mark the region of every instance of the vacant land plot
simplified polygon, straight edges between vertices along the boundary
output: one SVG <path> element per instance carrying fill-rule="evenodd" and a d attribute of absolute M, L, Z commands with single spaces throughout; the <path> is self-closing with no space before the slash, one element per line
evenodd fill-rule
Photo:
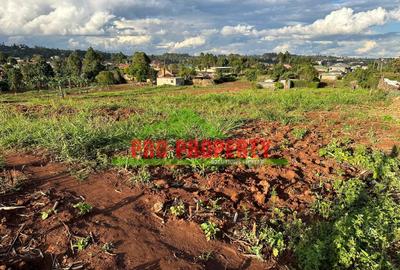
<path fill-rule="evenodd" d="M 396 147 L 400 140 L 400 101 L 396 95 L 366 90 L 328 89 L 278 91 L 252 90 L 247 83 L 237 82 L 208 88 L 184 87 L 153 87 L 80 93 L 76 91 L 63 100 L 50 92 L 36 92 L 13 95 L 0 95 L 0 264 L 22 269 L 117 269 L 274 269 L 288 267 L 299 269 L 398 269 L 400 265 L 400 214 L 398 210 L 400 199 L 400 170 Z M 262 137 L 271 140 L 270 156 L 288 160 L 287 166 L 207 166 L 195 160 L 191 166 L 112 167 L 112 157 L 128 156 L 132 138 L 173 140 L 180 139 L 252 138 Z"/>

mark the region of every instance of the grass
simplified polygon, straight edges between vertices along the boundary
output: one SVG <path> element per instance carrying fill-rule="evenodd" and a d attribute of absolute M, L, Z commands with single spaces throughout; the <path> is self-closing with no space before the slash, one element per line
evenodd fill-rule
<path fill-rule="evenodd" d="M 196 95 L 184 93 L 192 87 L 182 87 L 178 90 L 167 87 L 149 87 L 124 91 L 96 92 L 82 95 L 74 95 L 62 100 L 57 98 L 55 92 L 31 92 L 14 95 L 0 95 L 0 148 L 45 148 L 64 161 L 79 162 L 94 167 L 110 163 L 108 157 L 119 151 L 128 150 L 131 139 L 136 138 L 142 139 L 147 138 L 158 139 L 227 138 L 233 130 L 250 120 L 280 121 L 284 124 L 304 121 L 306 112 L 318 110 L 328 111 L 340 107 L 349 109 L 355 106 L 371 106 L 387 102 L 386 96 L 380 92 L 354 91 L 343 89 L 318 89 L 312 90 L 304 89 L 293 91 L 267 91 L 245 90 L 240 92 Z M 102 117 L 98 112 L 106 109 L 115 110 L 129 108 L 136 111 L 124 119 L 118 121 Z M 33 110 L 28 115 L 15 110 L 14 103 L 21 103 Z M 45 110 L 34 110 L 36 105 L 45 106 Z M 72 113 L 60 113 L 66 108 L 72 109 Z M 201 93 L 202 88 L 194 89 Z"/>

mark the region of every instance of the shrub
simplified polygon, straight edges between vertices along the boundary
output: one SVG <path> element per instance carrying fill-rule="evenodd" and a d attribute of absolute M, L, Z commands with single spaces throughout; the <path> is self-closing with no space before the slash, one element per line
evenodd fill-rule
<path fill-rule="evenodd" d="M 284 89 L 284 84 L 280 82 L 276 82 L 275 85 L 275 89 Z"/>
<path fill-rule="evenodd" d="M 111 85 L 116 83 L 116 81 L 113 72 L 109 71 L 102 71 L 95 77 L 96 82 L 102 85 Z"/>

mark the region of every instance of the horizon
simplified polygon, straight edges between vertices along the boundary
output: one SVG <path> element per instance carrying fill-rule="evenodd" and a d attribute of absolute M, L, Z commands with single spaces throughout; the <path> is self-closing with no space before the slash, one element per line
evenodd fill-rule
<path fill-rule="evenodd" d="M 89 47 L 108 53 L 122 52 L 129 55 L 136 51 L 143 51 L 149 54 L 160 55 L 167 53 L 174 53 L 196 55 L 200 53 L 256 55 L 273 52 L 277 53 L 288 51 L 295 55 L 350 57 L 355 58 L 394 58 L 400 56 L 400 49 L 397 45 L 400 40 L 400 0 L 375 2 L 367 0 L 359 1 L 316 1 L 312 0 L 300 1 L 253 0 L 242 3 L 235 0 L 179 1 L 168 0 L 164 1 L 121 0 L 112 2 L 88 0 L 83 3 L 73 0 L 41 0 L 15 1 L 7 0 L 0 8 L 0 41 L 6 45 L 19 44 L 69 50 L 85 50 Z"/>

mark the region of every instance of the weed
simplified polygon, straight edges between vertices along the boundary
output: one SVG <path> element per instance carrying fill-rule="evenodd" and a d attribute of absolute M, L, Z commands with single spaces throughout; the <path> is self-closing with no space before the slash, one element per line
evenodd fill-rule
<path fill-rule="evenodd" d="M 46 220 L 54 211 L 53 209 L 48 209 L 50 210 L 42 211 L 41 214 L 41 218 L 42 220 Z"/>
<path fill-rule="evenodd" d="M 170 207 L 170 212 L 173 216 L 178 217 L 180 217 L 184 215 L 185 213 L 185 206 L 183 202 L 181 201 L 176 204 Z"/>
<path fill-rule="evenodd" d="M 147 167 L 140 167 L 137 172 L 138 173 L 133 174 L 130 179 L 130 183 L 134 186 L 136 185 L 140 185 L 149 184 L 151 179 L 151 175 Z"/>
<path fill-rule="evenodd" d="M 85 168 L 78 170 L 72 169 L 70 172 L 71 176 L 75 177 L 76 178 L 80 181 L 82 182 L 86 180 L 88 178 L 92 171 L 91 169 L 86 167 L 87 168 Z"/>
<path fill-rule="evenodd" d="M 335 269 L 398 269 L 400 265 L 392 248 L 397 240 L 396 233 L 400 225 L 399 201 L 396 194 L 400 193 L 400 162 L 396 157 L 392 157 L 380 152 L 368 150 L 364 147 L 359 147 L 353 150 L 346 145 L 335 141 L 322 150 L 321 153 L 332 157 L 340 162 L 344 162 L 367 172 L 363 178 L 354 178 L 343 181 L 335 181 L 333 187 L 334 191 L 332 200 L 318 199 L 315 208 L 323 220 L 312 225 L 305 233 L 294 249 L 301 269 L 321 269 L 328 265 Z"/>
<path fill-rule="evenodd" d="M 293 136 L 295 138 L 299 140 L 303 139 L 307 134 L 309 132 L 308 129 L 304 128 L 294 128 L 291 133 Z"/>
<path fill-rule="evenodd" d="M 210 202 L 208 206 L 207 205 L 207 209 L 211 211 L 213 213 L 215 213 L 221 210 L 222 208 L 220 204 L 219 203 L 221 199 L 222 201 L 222 198 L 218 198 L 214 200 L 210 199 Z"/>
<path fill-rule="evenodd" d="M 77 238 L 77 240 L 72 244 L 72 248 L 77 249 L 78 252 L 82 251 L 87 248 L 90 242 L 91 237 L 89 235 L 88 237 L 82 238 Z"/>
<path fill-rule="evenodd" d="M 211 239 L 215 239 L 217 234 L 220 230 L 217 225 L 213 222 L 212 221 L 209 221 L 202 223 L 200 226 L 203 231 L 205 234 L 207 240 L 210 241 Z"/>
<path fill-rule="evenodd" d="M 212 251 L 206 251 L 202 253 L 198 256 L 198 258 L 199 260 L 204 262 L 208 262 L 210 260 L 214 257 L 214 252 Z"/>
<path fill-rule="evenodd" d="M 85 215 L 91 212 L 93 208 L 91 205 L 84 202 L 80 202 L 72 206 L 80 211 L 77 213 L 81 216 Z"/>
<path fill-rule="evenodd" d="M 114 244 L 111 242 L 106 242 L 108 243 L 104 243 L 101 249 L 104 252 L 108 253 L 112 253 L 112 252 L 115 248 Z"/>

